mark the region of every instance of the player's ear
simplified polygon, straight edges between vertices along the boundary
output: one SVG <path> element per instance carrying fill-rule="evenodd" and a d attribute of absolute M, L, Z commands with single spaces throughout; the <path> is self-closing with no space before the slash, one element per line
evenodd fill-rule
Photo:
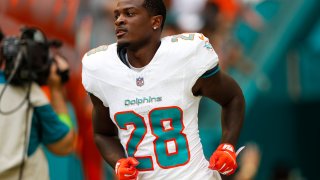
<path fill-rule="evenodd" d="M 159 15 L 155 15 L 157 16 L 153 16 L 152 19 L 152 28 L 155 30 L 161 28 L 162 22 L 163 20 L 163 16 Z"/>

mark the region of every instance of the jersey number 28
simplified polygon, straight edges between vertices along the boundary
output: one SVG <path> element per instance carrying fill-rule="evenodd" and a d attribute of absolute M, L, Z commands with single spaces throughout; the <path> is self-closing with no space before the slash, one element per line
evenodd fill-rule
<path fill-rule="evenodd" d="M 155 108 L 149 112 L 148 116 L 150 127 L 152 134 L 155 138 L 153 142 L 153 147 L 155 154 L 157 164 L 163 169 L 167 169 L 175 167 L 184 165 L 188 163 L 190 159 L 190 153 L 188 143 L 186 136 L 183 132 L 184 128 L 183 121 L 183 114 L 181 108 L 175 106 L 169 107 Z M 153 164 L 154 159 L 150 156 L 136 156 L 135 154 L 143 140 L 147 132 L 147 126 L 144 117 L 138 114 L 133 111 L 127 111 L 123 112 L 115 113 L 115 120 L 120 129 L 124 130 L 128 130 L 128 125 L 132 125 L 134 128 L 131 132 L 130 139 L 127 141 L 126 148 L 129 157 L 134 157 L 140 162 L 137 168 L 142 171 L 148 171 L 154 169 Z M 171 145 L 169 149 L 169 144 Z"/>

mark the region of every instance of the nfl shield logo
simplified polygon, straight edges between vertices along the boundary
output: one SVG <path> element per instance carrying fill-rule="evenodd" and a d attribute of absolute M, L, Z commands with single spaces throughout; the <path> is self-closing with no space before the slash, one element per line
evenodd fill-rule
<path fill-rule="evenodd" d="M 139 77 L 137 78 L 136 79 L 136 85 L 140 87 L 144 85 L 144 78 L 143 77 Z"/>

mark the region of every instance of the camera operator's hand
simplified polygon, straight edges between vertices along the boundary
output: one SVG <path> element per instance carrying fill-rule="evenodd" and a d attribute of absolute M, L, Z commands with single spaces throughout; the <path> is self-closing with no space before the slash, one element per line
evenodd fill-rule
<path fill-rule="evenodd" d="M 50 70 L 50 74 L 48 80 L 48 86 L 50 87 L 54 86 L 53 87 L 62 85 L 62 83 L 61 76 L 57 73 L 60 72 L 67 71 L 69 69 L 69 65 L 65 59 L 61 56 L 57 54 L 54 57 L 54 61 L 51 66 Z"/>
<path fill-rule="evenodd" d="M 58 54 L 57 53 L 54 57 L 55 62 L 57 65 L 59 70 L 61 71 L 65 71 L 69 69 L 69 65 L 66 59 L 60 55 Z"/>
<path fill-rule="evenodd" d="M 58 87 L 62 85 L 61 81 L 61 77 L 57 74 L 57 70 L 58 70 L 57 64 L 53 63 L 52 64 L 50 68 L 50 73 L 47 81 L 48 81 L 47 83 L 50 88 L 54 87 Z"/>

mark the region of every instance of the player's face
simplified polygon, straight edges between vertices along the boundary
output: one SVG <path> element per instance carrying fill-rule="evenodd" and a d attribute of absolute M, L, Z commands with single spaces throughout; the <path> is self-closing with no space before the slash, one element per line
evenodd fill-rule
<path fill-rule="evenodd" d="M 151 36 L 153 32 L 152 21 L 152 16 L 149 15 L 147 11 L 143 6 L 144 0 L 118 0 L 117 5 L 114 11 L 115 21 L 115 31 L 117 39 L 118 45 L 125 45 L 123 46 L 134 44 L 138 44 L 148 40 Z"/>

